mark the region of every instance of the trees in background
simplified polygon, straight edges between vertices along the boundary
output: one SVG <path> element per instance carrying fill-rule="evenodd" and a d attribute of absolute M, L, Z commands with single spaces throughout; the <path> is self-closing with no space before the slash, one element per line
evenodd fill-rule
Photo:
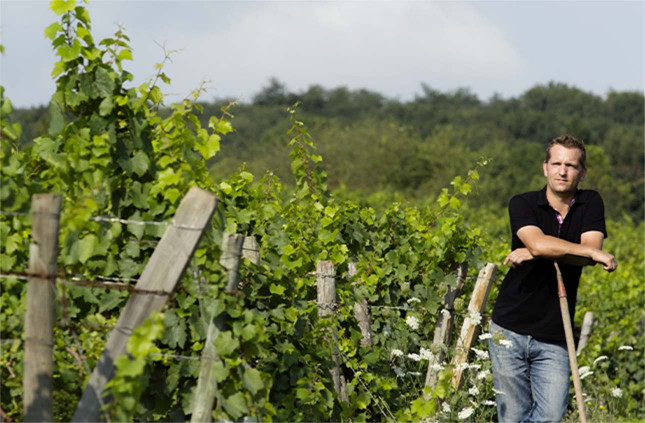
<path fill-rule="evenodd" d="M 222 141 L 222 153 L 209 163 L 213 176 L 226 177 L 243 163 L 253 172 L 260 173 L 270 169 L 287 181 L 290 173 L 286 132 L 289 126 L 286 108 L 298 100 L 302 102 L 301 115 L 310 125 L 329 175 L 331 186 L 360 192 L 393 191 L 413 200 L 437 195 L 440 188 L 483 156 L 491 159 L 488 168 L 482 172 L 481 194 L 472 200 L 475 205 L 492 204 L 503 208 L 514 192 L 542 187 L 539 166 L 545 142 L 557 135 L 569 133 L 584 140 L 589 147 L 589 177 L 585 185 L 600 191 L 607 200 L 608 215 L 618 216 L 625 213 L 640 219 L 643 213 L 644 177 L 644 94 L 639 92 L 611 92 L 604 98 L 562 83 L 536 85 L 517 97 L 505 99 L 497 95 L 484 102 L 466 88 L 444 93 L 422 83 L 420 94 L 410 101 L 399 101 L 365 89 L 353 90 L 343 87 L 328 89 L 316 84 L 299 93 L 291 92 L 284 83 L 272 77 L 250 103 L 239 103 L 233 108 L 236 132 Z M 13 116 L 24 128 L 22 142 L 28 142 L 45 131 L 49 124 L 45 108 L 16 110 Z M 231 99 L 224 99 L 204 104 L 204 119 L 217 111 Z"/>

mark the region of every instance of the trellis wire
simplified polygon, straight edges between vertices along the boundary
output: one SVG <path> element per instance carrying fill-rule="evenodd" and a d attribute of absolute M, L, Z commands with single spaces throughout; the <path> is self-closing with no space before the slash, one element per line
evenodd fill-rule
<path fill-rule="evenodd" d="M 20 272 L 9 271 L 8 273 L 0 273 L 0 279 L 4 279 L 15 278 L 21 280 L 27 280 L 31 277 L 53 280 L 58 283 L 75 285 L 117 290 L 133 292 L 140 294 L 163 295 L 172 295 L 172 292 L 157 290 L 150 290 L 138 288 L 132 285 L 107 281 L 111 280 L 127 280 L 136 281 L 136 279 L 118 278 L 112 278 L 104 276 L 99 276 L 106 281 L 101 281 L 86 279 L 77 276 L 69 275 L 43 275 Z"/>
<path fill-rule="evenodd" d="M 90 221 L 103 222 L 112 222 L 125 224 L 163 226 L 172 226 L 180 229 L 193 230 L 202 230 L 202 227 L 193 227 L 195 226 L 177 224 L 174 220 L 169 221 L 149 221 L 128 219 L 106 216 L 93 216 L 86 219 Z M 15 216 L 27 216 L 35 214 L 44 214 L 41 212 L 18 212 L 4 211 L 0 210 L 0 215 Z"/>

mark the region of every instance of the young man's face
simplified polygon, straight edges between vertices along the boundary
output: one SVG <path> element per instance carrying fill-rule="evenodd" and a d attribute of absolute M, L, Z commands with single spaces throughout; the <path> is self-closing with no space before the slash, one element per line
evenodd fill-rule
<path fill-rule="evenodd" d="M 569 148 L 556 144 L 550 148 L 550 157 L 548 161 L 543 163 L 543 167 L 544 175 L 547 179 L 547 187 L 551 192 L 559 194 L 572 194 L 576 191 L 578 184 L 585 176 L 586 170 L 582 168 L 580 164 L 581 150 L 574 148 Z"/>

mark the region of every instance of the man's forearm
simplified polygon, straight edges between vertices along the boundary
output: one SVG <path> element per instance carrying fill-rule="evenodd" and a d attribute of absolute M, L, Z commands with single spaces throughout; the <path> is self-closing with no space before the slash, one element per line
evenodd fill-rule
<path fill-rule="evenodd" d="M 526 245 L 531 254 L 535 257 L 555 259 L 561 258 L 568 254 L 572 254 L 592 258 L 596 255 L 599 249 L 583 244 L 574 243 L 551 236 L 547 235 L 542 235 L 536 238 L 528 245 Z"/>

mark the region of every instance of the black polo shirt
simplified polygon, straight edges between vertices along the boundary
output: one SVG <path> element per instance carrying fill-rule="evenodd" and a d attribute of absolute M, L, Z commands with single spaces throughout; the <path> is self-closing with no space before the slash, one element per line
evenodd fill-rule
<path fill-rule="evenodd" d="M 565 341 L 565 337 L 558 296 L 556 272 L 552 260 L 546 259 L 535 259 L 510 269 L 502 283 L 492 317 L 495 323 L 507 329 L 545 341 Z M 517 235 L 517 231 L 524 226 L 537 226 L 546 234 L 576 243 L 580 243 L 581 234 L 588 231 L 600 231 L 607 237 L 604 215 L 604 204 L 598 192 L 591 190 L 578 190 L 575 195 L 575 199 L 560 228 L 555 210 L 548 204 L 545 186 L 542 190 L 529 192 L 514 196 L 509 202 L 509 211 L 512 234 L 512 250 L 525 247 Z M 559 264 L 566 289 L 571 320 L 573 322 L 578 285 L 582 269 L 578 266 Z"/>

